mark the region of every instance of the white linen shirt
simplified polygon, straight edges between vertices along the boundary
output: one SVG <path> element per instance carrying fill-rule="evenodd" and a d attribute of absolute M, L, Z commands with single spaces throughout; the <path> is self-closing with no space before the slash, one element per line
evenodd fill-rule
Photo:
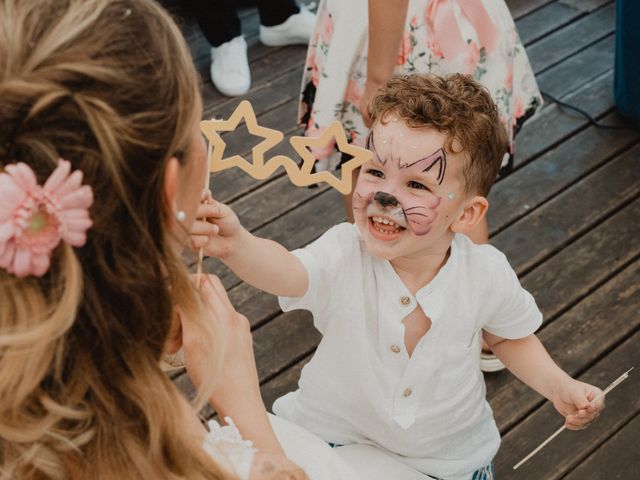
<path fill-rule="evenodd" d="M 370 256 L 356 226 L 345 223 L 332 228 L 309 246 L 292 252 L 303 262 L 309 277 L 309 286 L 303 297 L 279 299 L 282 310 L 305 309 L 312 312 L 315 326 L 324 335 L 315 354 L 302 371 L 298 390 L 278 399 L 273 407 L 274 413 L 308 429 L 326 441 L 338 444 L 361 443 L 375 445 L 398 460 L 423 473 L 449 479 L 468 478 L 473 471 L 490 463 L 501 442 L 490 407 L 485 398 L 486 389 L 479 365 L 482 329 L 508 339 L 521 338 L 533 333 L 541 323 L 542 317 L 531 295 L 523 289 L 504 255 L 492 246 L 474 244 L 463 235 L 455 235 L 448 260 L 431 282 L 419 290 L 414 297 L 398 276 L 389 262 Z M 419 304 L 432 322 L 431 329 L 417 344 L 410 358 L 405 347 L 403 320 Z"/>

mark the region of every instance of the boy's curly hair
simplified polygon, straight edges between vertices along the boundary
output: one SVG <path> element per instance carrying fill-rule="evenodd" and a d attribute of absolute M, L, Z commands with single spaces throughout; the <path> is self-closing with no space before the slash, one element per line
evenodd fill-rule
<path fill-rule="evenodd" d="M 451 153 L 467 152 L 468 160 L 463 169 L 463 180 L 465 192 L 487 196 L 496 178 L 509 143 L 507 134 L 500 120 L 498 110 L 488 90 L 468 75 L 454 74 L 444 76 L 412 74 L 410 75 L 393 77 L 377 93 L 368 107 L 368 112 L 373 125 L 377 121 L 383 122 L 388 113 L 394 112 L 412 128 L 431 127 L 448 136 L 444 148 Z M 460 145 L 456 150 L 455 144 Z"/>

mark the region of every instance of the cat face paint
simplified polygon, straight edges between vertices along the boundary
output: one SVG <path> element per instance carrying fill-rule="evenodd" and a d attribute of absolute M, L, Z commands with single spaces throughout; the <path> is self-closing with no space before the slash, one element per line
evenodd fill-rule
<path fill-rule="evenodd" d="M 391 239 L 395 235 L 408 228 L 416 235 L 421 236 L 428 234 L 437 218 L 442 198 L 431 191 L 433 186 L 441 185 L 445 177 L 447 165 L 446 152 L 441 148 L 421 158 L 407 162 L 398 157 L 394 158 L 381 157 L 377 152 L 372 132 L 368 139 L 368 148 L 374 152 L 374 158 L 363 167 L 353 195 L 354 211 L 360 209 L 373 222 L 375 230 Z"/>

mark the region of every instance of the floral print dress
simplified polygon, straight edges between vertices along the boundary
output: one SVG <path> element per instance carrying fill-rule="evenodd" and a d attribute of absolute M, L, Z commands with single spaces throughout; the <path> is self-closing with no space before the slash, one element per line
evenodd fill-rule
<path fill-rule="evenodd" d="M 517 34 L 514 22 L 504 0 L 409 0 L 404 32 L 397 58 L 394 74 L 421 73 L 447 74 L 457 72 L 470 74 L 489 89 L 499 109 L 502 120 L 507 129 L 511 143 L 509 155 L 505 155 L 504 168 L 513 155 L 513 138 L 524 121 L 542 105 L 542 99 L 524 48 Z M 316 26 L 309 45 L 303 79 L 298 121 L 307 136 L 318 136 L 335 120 L 341 121 L 350 142 L 363 146 L 367 130 L 357 109 L 365 88 L 367 64 L 368 26 L 367 0 L 321 0 L 318 9 Z M 317 159 L 316 170 L 332 170 L 341 164 L 341 157 L 334 144 L 313 151 Z"/>

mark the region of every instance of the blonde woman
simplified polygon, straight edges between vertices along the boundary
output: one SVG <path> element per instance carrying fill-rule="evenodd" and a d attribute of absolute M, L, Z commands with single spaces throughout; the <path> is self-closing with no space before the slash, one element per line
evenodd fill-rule
<path fill-rule="evenodd" d="M 152 0 L 0 0 L 0 479 L 306 479 L 303 469 L 288 460 L 270 425 L 259 391 L 248 321 L 234 311 L 218 279 L 210 276 L 195 288 L 179 258 L 199 206 L 206 168 L 206 152 L 198 126 L 202 110 L 195 71 L 180 33 L 166 13 Z M 159 368 L 160 357 L 183 346 L 189 374 L 200 391 L 194 409 Z M 208 433 L 194 413 L 209 400 L 222 418 L 232 417 L 224 427 L 212 422 Z"/>

